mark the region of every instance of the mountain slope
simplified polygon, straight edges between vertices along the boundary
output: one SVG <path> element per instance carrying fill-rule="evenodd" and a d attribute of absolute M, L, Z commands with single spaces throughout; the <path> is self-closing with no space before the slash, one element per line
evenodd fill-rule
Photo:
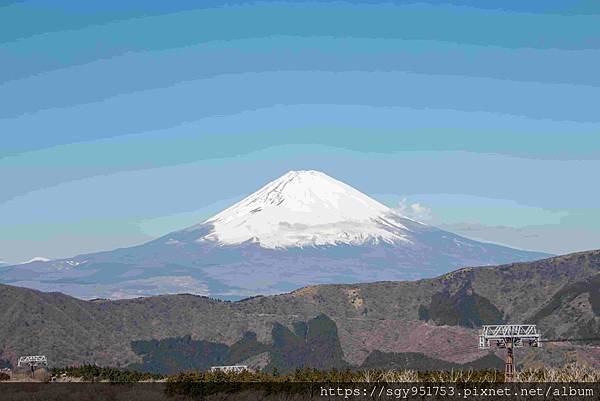
<path fill-rule="evenodd" d="M 511 323 L 538 323 L 546 338 L 554 332 L 576 338 L 599 319 L 596 301 L 583 314 L 555 313 L 581 294 L 590 298 L 599 292 L 600 251 L 590 251 L 533 262 L 459 270 L 436 278 L 409 282 L 384 282 L 349 285 L 327 285 L 308 287 L 286 294 L 256 297 L 236 302 L 227 302 L 191 295 L 169 295 L 117 301 L 84 301 L 56 293 L 44 293 L 29 289 L 0 285 L 0 359 L 15 362 L 18 355 L 42 353 L 48 356 L 52 364 L 61 365 L 92 362 L 104 365 L 128 365 L 145 366 L 154 370 L 201 366 L 209 362 L 196 359 L 167 360 L 163 350 L 167 348 L 177 355 L 203 355 L 202 349 L 217 359 L 233 363 L 251 360 L 291 367 L 301 362 L 324 363 L 315 356 L 327 356 L 326 361 L 360 366 L 374 350 L 393 355 L 385 361 L 403 361 L 404 353 L 415 352 L 433 359 L 459 364 L 469 363 L 486 356 L 488 352 L 477 350 L 477 324 L 489 322 L 490 310 L 498 311 L 498 316 Z M 540 360 L 556 360 L 555 355 L 562 355 L 560 362 L 574 355 L 600 365 L 600 352 L 576 345 L 562 344 L 558 349 L 550 344 L 541 349 L 528 351 Z M 442 295 L 452 299 L 447 314 L 458 317 L 448 321 L 432 307 Z M 301 352 L 286 357 L 288 344 L 293 342 Z M 319 330 L 321 342 L 311 339 L 309 332 Z M 419 312 L 428 308 L 429 317 Z M 466 309 L 463 305 L 484 305 Z"/>
<path fill-rule="evenodd" d="M 600 309 L 600 273 L 583 280 L 565 286 L 559 291 L 533 316 L 532 321 L 548 328 L 547 335 L 553 338 L 578 338 L 589 339 L 588 343 L 600 345 Z"/>
<path fill-rule="evenodd" d="M 236 204 L 204 222 L 138 246 L 79 256 L 70 259 L 34 262 L 16 266 L 0 267 L 0 282 L 48 291 L 58 291 L 84 299 L 99 298 L 117 299 L 171 293 L 190 293 L 233 299 L 260 294 L 280 293 L 312 284 L 369 282 L 375 281 L 417 279 L 431 277 L 465 266 L 489 265 L 538 259 L 547 255 L 478 242 L 408 219 L 351 187 L 322 173 L 311 171 L 289 172 Z"/>
<path fill-rule="evenodd" d="M 387 243 L 410 242 L 408 238 L 410 230 L 397 219 L 392 218 L 393 214 L 389 208 L 363 194 L 350 186 L 317 171 L 292 171 L 268 184 L 240 202 L 204 222 L 212 226 L 211 232 L 200 240 L 215 240 L 221 244 L 238 245 L 247 242 L 257 243 L 264 248 L 280 248 L 335 245 L 360 245 L 383 242 Z"/>

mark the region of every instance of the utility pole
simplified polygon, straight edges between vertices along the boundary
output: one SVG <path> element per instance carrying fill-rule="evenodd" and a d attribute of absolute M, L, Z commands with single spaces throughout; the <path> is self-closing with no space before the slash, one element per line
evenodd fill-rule
<path fill-rule="evenodd" d="M 514 349 L 523 347 L 524 342 L 532 347 L 541 347 L 541 335 L 535 325 L 484 325 L 479 336 L 479 349 L 487 349 L 494 345 L 498 348 L 505 348 L 507 351 L 505 363 L 505 381 L 509 382 L 513 381 L 515 372 L 514 367 Z"/>
<path fill-rule="evenodd" d="M 514 368 L 513 347 L 512 342 L 507 342 L 506 345 L 507 352 L 505 364 L 505 381 L 509 382 L 513 380 L 514 376 Z"/>

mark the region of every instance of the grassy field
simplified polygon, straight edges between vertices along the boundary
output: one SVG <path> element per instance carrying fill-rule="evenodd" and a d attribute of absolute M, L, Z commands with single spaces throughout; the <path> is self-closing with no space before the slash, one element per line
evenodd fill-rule
<path fill-rule="evenodd" d="M 458 392 L 479 389 L 502 389 L 510 387 L 511 392 L 542 386 L 561 388 L 579 383 L 579 387 L 598 389 L 600 381 L 600 370 L 573 364 L 559 369 L 543 369 L 517 372 L 516 383 L 504 383 L 504 373 L 496 371 L 459 371 L 421 372 L 406 370 L 364 370 L 360 371 L 342 370 L 321 371 L 313 369 L 299 369 L 290 374 L 279 374 L 275 372 L 250 372 L 234 373 L 190 372 L 167 376 L 144 373 L 119 369 L 88 366 L 54 369 L 46 373 L 56 378 L 56 383 L 33 382 L 27 379 L 27 383 L 0 384 L 2 401 L 29 401 L 34 400 L 57 401 L 79 401 L 83 399 L 91 401 L 117 400 L 140 401 L 189 401 L 193 400 L 220 401 L 228 400 L 245 401 L 278 401 L 331 400 L 323 391 L 341 391 L 368 391 L 383 389 L 395 395 L 402 391 L 426 389 L 454 389 Z M 361 393 L 354 400 L 372 400 L 371 395 Z M 440 395 L 426 399 L 438 400 L 460 399 Z M 511 396 L 504 400 L 529 400 L 529 397 Z M 346 399 L 342 396 L 335 399 Z"/>
<path fill-rule="evenodd" d="M 79 367 L 57 368 L 51 370 L 52 376 L 59 378 L 63 377 L 74 378 L 86 382 L 131 382 L 160 381 L 170 383 L 195 382 L 216 383 L 304 383 L 308 382 L 317 383 L 331 382 L 336 383 L 389 383 L 402 382 L 447 383 L 504 383 L 504 373 L 493 370 L 476 371 L 470 370 L 448 371 L 436 371 L 420 372 L 409 370 L 390 371 L 386 370 L 332 370 L 324 371 L 310 368 L 298 369 L 294 372 L 289 374 L 280 374 L 276 371 L 268 372 L 254 372 L 246 371 L 239 373 L 207 372 L 186 372 L 170 376 L 138 372 L 129 370 L 88 365 Z M 515 377 L 515 381 L 520 382 L 600 382 L 600 370 L 585 366 L 577 365 L 568 365 L 561 368 L 542 369 L 518 371 Z"/>

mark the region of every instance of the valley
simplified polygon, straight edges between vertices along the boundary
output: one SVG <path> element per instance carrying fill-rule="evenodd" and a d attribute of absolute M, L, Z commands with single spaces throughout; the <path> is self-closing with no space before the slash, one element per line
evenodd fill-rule
<path fill-rule="evenodd" d="M 449 366 L 460 364 L 477 364 L 482 360 L 496 365 L 499 359 L 477 348 L 478 327 L 483 323 L 537 323 L 546 338 L 589 338 L 591 333 L 600 333 L 600 316 L 597 303 L 600 251 L 589 251 L 530 262 L 488 267 L 465 268 L 435 278 L 415 281 L 309 286 L 286 294 L 254 297 L 234 302 L 187 294 L 169 295 L 122 300 L 81 300 L 59 293 L 50 293 L 4 285 L 0 285 L 1 359 L 13 364 L 19 355 L 37 352 L 46 354 L 54 366 L 62 366 L 96 363 L 102 366 L 133 367 L 159 372 L 190 368 L 203 368 L 212 363 L 251 363 L 284 371 L 307 365 L 323 367 L 401 366 L 418 368 L 420 362 L 443 361 Z M 527 366 L 559 366 L 572 360 L 598 366 L 600 357 L 597 341 L 548 343 L 542 349 L 524 350 L 517 358 Z"/>

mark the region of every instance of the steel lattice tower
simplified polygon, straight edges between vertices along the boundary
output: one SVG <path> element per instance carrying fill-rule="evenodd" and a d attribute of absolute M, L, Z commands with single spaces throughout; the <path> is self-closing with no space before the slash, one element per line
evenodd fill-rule
<path fill-rule="evenodd" d="M 48 364 L 46 356 L 40 355 L 33 356 L 22 356 L 19 358 L 17 366 L 20 367 L 27 364 L 30 368 L 32 377 L 34 376 L 35 369 L 40 366 L 48 366 Z"/>
<path fill-rule="evenodd" d="M 487 349 L 494 345 L 499 348 L 506 348 L 507 352 L 505 364 L 505 380 L 508 382 L 512 381 L 514 376 L 514 348 L 523 347 L 524 343 L 532 347 L 541 347 L 541 335 L 535 325 L 484 325 L 479 336 L 479 349 Z"/>

